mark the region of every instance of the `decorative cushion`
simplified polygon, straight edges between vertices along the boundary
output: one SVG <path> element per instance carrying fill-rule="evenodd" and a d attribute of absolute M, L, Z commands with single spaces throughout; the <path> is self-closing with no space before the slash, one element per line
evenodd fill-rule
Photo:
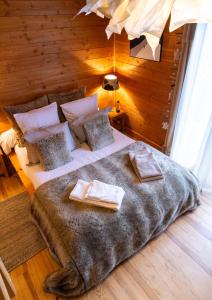
<path fill-rule="evenodd" d="M 74 159 L 71 156 L 71 150 L 68 145 L 65 137 L 65 133 L 63 132 L 57 132 L 59 133 L 54 133 L 36 141 L 34 145 L 39 155 L 40 161 L 45 171 L 47 171 L 52 170 L 69 162 Z"/>
<path fill-rule="evenodd" d="M 66 123 L 61 123 L 56 125 L 45 128 L 42 128 L 38 130 L 27 133 L 24 135 L 24 139 L 26 143 L 27 153 L 29 162 L 28 166 L 40 163 L 40 158 L 36 148 L 34 144 L 36 141 L 46 137 L 51 134 L 59 133 L 60 132 L 64 132 L 65 139 L 69 149 L 71 151 L 79 147 L 79 143 L 72 132 L 69 127 L 68 122 L 64 122 Z"/>
<path fill-rule="evenodd" d="M 4 110 L 11 124 L 17 135 L 17 141 L 19 146 L 21 147 L 25 146 L 23 144 L 22 135 L 23 135 L 14 117 L 14 114 L 18 113 L 22 113 L 27 112 L 34 109 L 42 107 L 48 105 L 48 99 L 46 95 L 43 96 L 38 98 L 32 101 L 25 103 L 17 105 L 8 106 L 4 107 Z"/>
<path fill-rule="evenodd" d="M 25 146 L 27 150 L 28 163 L 27 166 L 32 166 L 40 163 L 40 159 L 39 154 L 36 147 L 35 148 L 34 143 L 29 143 L 27 142 L 26 141 Z M 35 142 L 37 140 L 33 141 Z"/>
<path fill-rule="evenodd" d="M 65 121 L 65 118 L 60 107 L 60 105 L 64 104 L 68 102 L 83 98 L 85 97 L 85 87 L 80 87 L 82 88 L 72 90 L 67 92 L 51 94 L 46 95 L 48 96 L 49 103 L 51 103 L 56 102 L 58 105 L 58 111 L 59 117 L 61 122 Z"/>
<path fill-rule="evenodd" d="M 48 127 L 60 123 L 57 110 L 57 105 L 56 103 L 52 103 L 52 104 L 45 106 L 41 108 L 35 109 L 25 113 L 14 114 L 14 117 L 23 134 L 43 127 Z"/>
<path fill-rule="evenodd" d="M 96 94 L 91 96 L 90 96 L 80 99 L 60 105 L 67 121 L 69 121 L 69 123 L 71 123 L 80 116 L 85 115 L 92 114 L 98 112 L 98 100 L 97 102 L 98 95 Z"/>
<path fill-rule="evenodd" d="M 70 122 L 70 126 L 78 140 L 82 143 L 86 142 L 87 138 L 86 137 L 85 131 L 83 126 L 85 122 L 89 120 L 97 117 L 98 115 L 103 114 L 107 115 L 110 110 L 111 112 L 111 107 L 108 107 L 93 114 L 85 115 L 83 115 L 74 120 L 71 124 Z"/>
<path fill-rule="evenodd" d="M 89 115 L 83 116 L 85 115 L 81 116 L 71 123 L 70 126 L 79 142 L 82 143 L 86 142 L 86 137 L 85 132 L 83 126 L 83 125 L 87 119 Z M 93 114 L 92 115 L 93 117 Z"/>
<path fill-rule="evenodd" d="M 104 147 L 109 145 L 113 143 L 114 141 L 113 132 L 109 122 L 108 116 L 104 113 L 100 113 L 100 114 L 89 120 L 88 120 L 84 123 L 84 127 L 89 145 L 93 151 L 104 148 Z"/>

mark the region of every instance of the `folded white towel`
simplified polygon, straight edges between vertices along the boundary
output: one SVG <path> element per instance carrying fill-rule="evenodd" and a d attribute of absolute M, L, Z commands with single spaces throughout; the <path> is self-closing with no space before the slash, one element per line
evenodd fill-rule
<path fill-rule="evenodd" d="M 80 201 L 84 201 L 87 191 L 90 185 L 91 184 L 83 180 L 79 179 L 78 179 L 77 183 L 74 188 L 70 194 L 69 198 L 75 200 Z"/>
<path fill-rule="evenodd" d="M 102 201 L 100 201 L 89 199 L 84 199 L 86 200 L 82 203 L 85 203 L 96 206 L 107 208 L 111 209 L 116 211 L 120 209 L 121 203 L 119 205 L 111 203 L 107 203 Z"/>
<path fill-rule="evenodd" d="M 108 203 L 112 203 L 118 205 L 121 203 L 125 193 L 125 191 L 120 187 L 104 183 L 97 180 L 93 180 L 90 185 L 87 191 L 86 195 L 86 199 L 89 199 L 93 201 L 95 200 L 104 202 Z"/>
<path fill-rule="evenodd" d="M 74 188 L 70 194 L 69 198 L 72 200 L 78 201 L 82 203 L 89 204 L 97 206 L 109 208 L 115 210 L 119 210 L 125 193 L 123 189 L 119 187 L 109 185 L 98 181 L 94 183 L 94 181 L 90 183 L 83 180 L 79 179 L 76 184 Z M 97 194 L 94 194 L 94 189 L 95 189 L 100 186 L 101 192 L 102 190 L 101 195 L 105 195 L 106 191 L 113 190 L 113 191 L 114 192 L 109 194 L 111 195 L 117 198 L 116 199 L 111 201 L 107 201 L 107 197 L 102 198 L 102 199 L 97 197 Z M 92 194 L 95 197 L 91 197 Z M 103 187 L 104 189 L 104 194 L 103 191 Z M 89 193 L 89 197 L 87 197 L 88 195 Z M 91 193 L 88 192 L 91 191 Z"/>

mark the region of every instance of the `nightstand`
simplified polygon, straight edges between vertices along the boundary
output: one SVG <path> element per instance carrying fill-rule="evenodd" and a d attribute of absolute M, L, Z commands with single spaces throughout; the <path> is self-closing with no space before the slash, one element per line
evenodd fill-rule
<path fill-rule="evenodd" d="M 126 113 L 122 111 L 121 110 L 118 114 L 116 111 L 112 111 L 108 113 L 109 117 L 109 118 L 111 126 L 112 126 L 119 130 L 123 132 L 125 129 L 125 127 Z"/>
<path fill-rule="evenodd" d="M 6 165 L 4 159 L 4 155 L 0 147 L 0 175 L 9 176 Z"/>

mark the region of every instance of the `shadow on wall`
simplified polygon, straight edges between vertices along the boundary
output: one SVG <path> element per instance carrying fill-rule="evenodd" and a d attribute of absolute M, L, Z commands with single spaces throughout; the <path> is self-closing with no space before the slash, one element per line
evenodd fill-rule
<path fill-rule="evenodd" d="M 155 97 L 154 92 L 151 91 L 151 86 L 143 85 L 138 83 L 135 87 L 135 81 L 123 76 L 123 74 L 117 74 L 120 80 L 120 89 L 117 91 L 116 98 L 120 101 L 122 109 L 127 112 L 126 128 L 128 128 L 142 137 L 145 137 L 146 142 L 152 142 L 159 147 L 163 145 L 163 143 L 166 133 L 166 131 L 162 129 L 162 123 L 164 119 L 164 107 L 167 103 L 165 101 L 161 101 L 160 98 Z M 168 100 L 168 94 L 163 97 Z M 142 79 L 139 81 L 142 82 Z"/>
<path fill-rule="evenodd" d="M 126 127 L 132 130 L 134 127 L 134 122 L 135 122 L 141 126 L 144 127 L 145 125 L 146 120 L 145 120 L 141 109 L 138 110 L 138 109 L 134 101 L 134 96 L 132 90 L 127 87 L 129 85 L 125 85 L 125 83 L 120 81 L 120 89 L 118 90 L 116 95 L 116 99 L 120 101 L 121 108 L 122 110 L 127 112 Z M 138 132 L 137 132 L 138 134 L 140 133 Z"/>
<path fill-rule="evenodd" d="M 145 137 L 147 141 L 151 141 L 160 147 L 163 145 L 166 134 L 166 131 L 162 127 L 163 122 L 168 121 L 168 112 L 170 108 L 169 97 L 171 82 L 170 76 L 171 72 L 170 64 L 165 61 L 159 62 L 161 63 L 128 57 L 126 61 L 117 53 L 116 68 L 116 72 L 119 78 L 121 87 L 117 92 L 122 107 L 128 114 L 127 127 L 140 135 Z"/>
<path fill-rule="evenodd" d="M 126 126 L 130 129 L 134 128 L 134 124 L 132 122 L 136 120 L 136 124 L 139 124 L 141 131 L 145 126 L 146 120 L 143 114 L 143 111 L 141 103 L 142 96 L 142 92 L 144 89 L 138 81 L 133 75 L 136 71 L 138 67 L 144 67 L 147 62 L 142 59 L 127 57 L 129 59 L 122 64 L 119 60 L 116 66 L 116 70 L 120 81 L 120 88 L 117 92 L 116 98 L 120 101 L 121 107 L 124 111 L 128 112 L 127 122 Z M 135 87 L 137 90 L 137 94 L 140 95 L 140 103 L 135 102 Z M 132 60 L 134 64 L 131 63 Z M 138 80 L 141 81 L 141 78 Z"/>

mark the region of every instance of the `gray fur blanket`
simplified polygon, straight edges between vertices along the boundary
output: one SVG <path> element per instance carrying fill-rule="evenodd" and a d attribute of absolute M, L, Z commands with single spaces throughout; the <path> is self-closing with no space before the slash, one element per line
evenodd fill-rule
<path fill-rule="evenodd" d="M 52 180 L 44 184 L 37 189 L 32 200 L 31 211 L 33 218 L 43 235 L 51 251 L 61 264 L 63 268 L 48 276 L 45 282 L 45 291 L 59 295 L 73 297 L 82 294 L 105 279 L 114 268 L 123 261 L 141 249 L 147 242 L 161 233 L 180 215 L 197 207 L 199 203 L 199 193 L 198 184 L 194 176 L 188 171 L 175 163 L 157 150 L 152 149 L 164 175 L 164 179 L 145 183 L 140 183 L 135 174 L 131 165 L 128 154 L 129 150 L 139 150 L 145 145 L 141 142 L 136 142 L 116 153 L 61 177 Z M 82 204 L 69 200 L 69 194 L 79 178 L 89 181 L 95 179 L 123 187 L 126 193 L 120 211 L 116 212 L 111 210 Z"/>

